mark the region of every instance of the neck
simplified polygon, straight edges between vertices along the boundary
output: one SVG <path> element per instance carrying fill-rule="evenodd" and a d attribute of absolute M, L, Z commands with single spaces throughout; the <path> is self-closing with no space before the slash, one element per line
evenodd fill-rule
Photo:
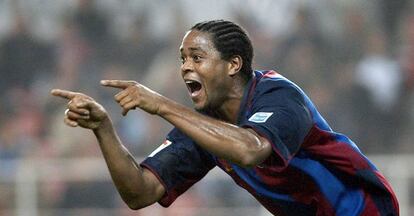
<path fill-rule="evenodd" d="M 240 110 L 240 106 L 243 98 L 245 88 L 247 87 L 246 83 L 242 82 L 244 83 L 238 85 L 234 85 L 234 87 L 232 90 L 228 95 L 227 99 L 216 111 L 215 115 L 219 118 L 225 121 L 230 123 L 235 124 L 237 123 L 238 115 Z"/>

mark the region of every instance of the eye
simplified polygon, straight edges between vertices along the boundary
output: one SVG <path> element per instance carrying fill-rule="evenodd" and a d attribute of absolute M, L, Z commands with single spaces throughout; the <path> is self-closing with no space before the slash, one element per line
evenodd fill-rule
<path fill-rule="evenodd" d="M 191 58 L 193 58 L 194 62 L 200 62 L 202 58 L 202 57 L 198 55 L 195 55 Z"/>
<path fill-rule="evenodd" d="M 180 57 L 179 60 L 179 62 L 180 60 L 183 65 L 185 62 L 185 58 L 184 57 Z"/>

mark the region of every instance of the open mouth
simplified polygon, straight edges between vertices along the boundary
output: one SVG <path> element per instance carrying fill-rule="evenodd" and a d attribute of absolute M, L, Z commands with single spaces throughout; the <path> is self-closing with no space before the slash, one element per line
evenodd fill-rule
<path fill-rule="evenodd" d="M 197 81 L 192 80 L 188 80 L 186 81 L 185 82 L 187 87 L 192 97 L 193 96 L 197 96 L 200 91 L 202 87 L 201 83 Z"/>

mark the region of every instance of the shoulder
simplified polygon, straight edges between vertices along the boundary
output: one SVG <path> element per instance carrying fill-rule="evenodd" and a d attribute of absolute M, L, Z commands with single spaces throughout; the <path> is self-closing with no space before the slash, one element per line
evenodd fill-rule
<path fill-rule="evenodd" d="M 258 97 L 271 94 L 279 97 L 298 98 L 303 98 L 303 91 L 294 83 L 277 72 L 272 70 L 268 71 L 255 71 L 256 78 L 256 85 L 254 91 L 254 97 Z"/>

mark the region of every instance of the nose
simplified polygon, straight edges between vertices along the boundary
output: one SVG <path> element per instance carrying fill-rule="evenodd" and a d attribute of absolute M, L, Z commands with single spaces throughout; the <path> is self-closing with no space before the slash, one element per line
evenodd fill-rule
<path fill-rule="evenodd" d="M 186 60 L 188 61 L 184 61 L 181 66 L 181 71 L 182 75 L 184 75 L 189 72 L 192 72 L 194 70 L 193 65 L 191 62 L 192 61 Z"/>

